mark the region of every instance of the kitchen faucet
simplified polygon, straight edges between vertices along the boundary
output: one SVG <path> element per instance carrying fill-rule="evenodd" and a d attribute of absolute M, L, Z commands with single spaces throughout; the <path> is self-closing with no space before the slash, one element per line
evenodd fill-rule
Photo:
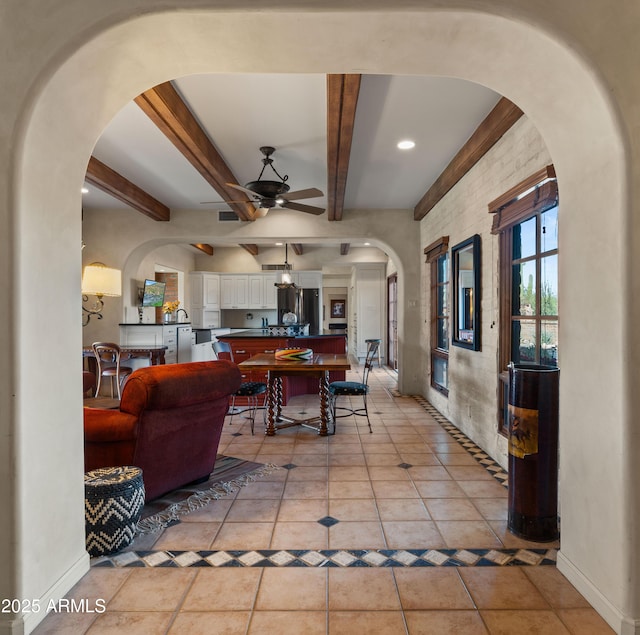
<path fill-rule="evenodd" d="M 180 312 L 184 312 L 185 318 L 186 321 L 189 317 L 185 309 L 181 308 L 176 311 L 176 321 L 180 321 L 178 319 L 178 315 Z"/>

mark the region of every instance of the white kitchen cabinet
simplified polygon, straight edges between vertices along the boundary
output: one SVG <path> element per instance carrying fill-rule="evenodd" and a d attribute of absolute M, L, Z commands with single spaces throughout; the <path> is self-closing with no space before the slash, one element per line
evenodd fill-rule
<path fill-rule="evenodd" d="M 228 328 L 216 328 L 211 330 L 211 341 L 203 342 L 196 344 L 195 341 L 192 345 L 192 361 L 209 361 L 216 360 L 217 357 L 213 349 L 213 344 L 217 339 L 216 335 L 228 335 L 232 330 Z"/>
<path fill-rule="evenodd" d="M 220 308 L 220 275 L 216 273 L 202 272 L 193 272 L 190 274 L 191 286 L 191 309 L 201 309 L 215 310 Z"/>
<path fill-rule="evenodd" d="M 177 363 L 177 325 L 168 325 L 162 327 L 162 335 L 163 339 L 162 343 L 168 348 L 165 352 L 165 362 L 168 364 L 173 363 Z"/>
<path fill-rule="evenodd" d="M 162 325 L 153 324 L 145 325 L 120 325 L 120 341 L 121 345 L 130 346 L 159 346 L 163 345 L 163 340 Z"/>
<path fill-rule="evenodd" d="M 249 308 L 249 297 L 248 274 L 222 274 L 220 277 L 220 295 L 221 297 L 220 308 L 225 309 L 244 309 Z"/>
<path fill-rule="evenodd" d="M 277 276 L 274 274 L 264 274 L 264 283 L 263 308 L 268 309 L 277 309 L 277 286 L 276 288 Z"/>
<path fill-rule="evenodd" d="M 220 315 L 220 310 L 214 310 L 203 308 L 192 308 L 190 315 L 191 321 L 193 328 L 202 329 L 211 329 L 220 327 L 221 316 Z"/>
<path fill-rule="evenodd" d="M 258 274 L 253 274 L 248 276 L 249 306 L 249 308 L 259 308 L 263 301 L 264 284 L 262 275 Z"/>
<path fill-rule="evenodd" d="M 248 278 L 249 300 L 249 304 L 248 308 L 253 309 L 277 309 L 277 290 L 275 286 L 277 278 L 275 274 L 249 274 Z"/>
<path fill-rule="evenodd" d="M 214 351 L 213 352 L 212 342 L 205 342 L 198 344 L 192 344 L 192 361 L 211 361 L 216 359 Z"/>
<path fill-rule="evenodd" d="M 167 325 L 150 324 L 148 325 L 120 325 L 120 344 L 127 346 L 167 346 L 165 353 L 165 361 L 167 364 L 172 363 L 177 363 L 178 340 L 177 336 L 178 324 Z"/>

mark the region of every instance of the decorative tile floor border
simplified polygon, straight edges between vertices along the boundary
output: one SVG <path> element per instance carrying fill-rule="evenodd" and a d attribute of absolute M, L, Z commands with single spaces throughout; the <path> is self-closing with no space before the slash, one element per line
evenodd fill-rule
<path fill-rule="evenodd" d="M 422 406 L 433 418 L 438 423 L 463 447 L 467 450 L 479 464 L 483 467 L 500 483 L 506 488 L 508 487 L 508 473 L 492 458 L 480 448 L 455 426 L 430 403 L 425 398 L 415 395 L 411 397 Z"/>
<path fill-rule="evenodd" d="M 240 550 L 215 551 L 209 550 L 187 551 L 172 550 L 162 551 L 129 551 L 114 555 L 94 558 L 91 563 L 94 567 L 255 567 L 456 567 L 483 566 L 525 566 L 556 565 L 557 549 L 534 548 L 524 549 L 498 549 L 415 549 L 393 550 L 384 549 L 368 550 Z M 508 475 L 493 459 L 467 437 L 423 397 L 414 395 L 409 397 L 419 403 L 429 414 L 438 423 L 463 447 L 499 482 L 506 488 L 508 484 Z M 394 390 L 388 390 L 389 394 L 395 398 L 407 397 Z M 327 518 L 317 521 L 326 526 L 333 524 Z M 297 466 L 291 465 L 284 468 L 292 468 Z"/>
<path fill-rule="evenodd" d="M 132 567 L 212 567 L 216 568 L 233 567 L 336 567 L 344 568 L 357 567 L 458 567 L 481 566 L 527 566 L 556 565 L 557 549 L 506 549 L 417 549 L 395 550 L 380 549 L 372 550 L 240 550 L 215 551 L 209 550 L 187 551 L 172 550 L 160 551 L 131 551 L 111 556 L 105 556 L 95 559 L 91 564 L 95 567 L 125 568 Z"/>

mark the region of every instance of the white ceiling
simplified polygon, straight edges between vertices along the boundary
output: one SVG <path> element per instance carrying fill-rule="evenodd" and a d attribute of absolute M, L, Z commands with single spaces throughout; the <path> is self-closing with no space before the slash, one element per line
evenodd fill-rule
<path fill-rule="evenodd" d="M 355 122 L 344 209 L 412 209 L 500 98 L 495 92 L 476 84 L 450 78 L 366 75 L 362 79 Z M 326 79 L 324 75 L 209 74 L 186 76 L 173 81 L 174 85 L 240 183 L 256 180 L 262 167 L 260 145 L 275 146 L 274 165 L 281 175 L 288 174 L 291 190 L 315 187 L 327 192 Z M 229 209 L 219 196 L 133 101 L 118 113 L 97 141 L 92 155 L 172 209 Z M 88 209 L 121 208 L 125 205 L 85 183 L 90 192 L 83 197 L 83 206 Z M 397 142 L 406 138 L 414 140 L 416 147 L 403 152 L 396 147 Z M 302 201 L 311 205 L 326 207 L 326 197 Z"/>

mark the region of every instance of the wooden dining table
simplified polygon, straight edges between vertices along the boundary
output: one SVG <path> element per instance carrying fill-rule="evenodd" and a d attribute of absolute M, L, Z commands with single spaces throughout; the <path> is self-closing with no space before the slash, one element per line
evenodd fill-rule
<path fill-rule="evenodd" d="M 279 429 L 300 425 L 316 430 L 319 436 L 328 436 L 331 419 L 329 404 L 329 371 L 347 371 L 351 367 L 347 355 L 343 354 L 323 353 L 317 353 L 307 360 L 284 360 L 276 359 L 275 353 L 261 353 L 237 364 L 242 371 L 266 371 L 268 379 L 267 404 L 266 436 L 274 436 Z M 299 376 L 318 377 L 319 384 L 320 416 L 301 419 L 283 415 L 282 410 L 282 380 L 283 376 Z"/>

